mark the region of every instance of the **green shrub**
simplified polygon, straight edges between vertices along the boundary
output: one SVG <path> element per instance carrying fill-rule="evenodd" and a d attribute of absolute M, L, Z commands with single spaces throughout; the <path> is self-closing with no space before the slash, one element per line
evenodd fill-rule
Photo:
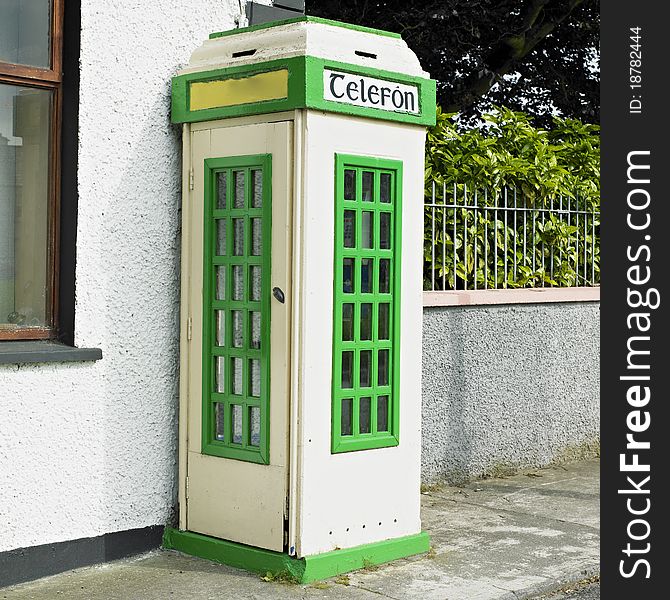
<path fill-rule="evenodd" d="M 562 197 L 563 207 L 589 212 L 585 238 L 583 215 L 578 230 L 574 214 L 570 225 L 552 213 L 532 220 L 529 213 L 526 229 L 526 254 L 523 254 L 523 216 L 520 212 L 503 220 L 501 210 L 496 221 L 492 211 L 468 211 L 461 209 L 426 208 L 424 247 L 424 286 L 429 290 L 434 276 L 437 289 L 441 289 L 443 275 L 446 281 L 445 289 L 463 289 L 467 278 L 469 289 L 477 279 L 477 287 L 504 287 L 505 273 L 508 287 L 563 286 L 587 285 L 592 282 L 591 259 L 594 261 L 593 283 L 599 282 L 599 209 L 600 205 L 599 158 L 599 126 L 568 119 L 555 118 L 555 127 L 549 131 L 535 128 L 526 114 L 500 108 L 484 117 L 486 125 L 480 129 L 459 130 L 452 114 L 442 113 L 438 107 L 436 126 L 428 131 L 426 147 L 426 201 L 431 202 L 434 184 L 438 191 L 438 204 L 442 199 L 442 190 L 447 189 L 447 204 L 457 197 L 459 205 L 466 198 L 471 205 L 476 190 L 478 206 L 491 206 L 508 190 L 508 206 L 512 205 L 514 196 L 519 207 L 558 208 Z M 452 240 L 454 220 L 456 218 L 456 237 Z M 454 251 L 456 251 L 456 277 L 454 277 Z M 498 248 L 496 269 L 493 249 Z M 584 277 L 584 252 L 588 271 Z M 435 248 L 433 248 L 433 222 L 435 229 Z M 595 245 L 590 239 L 595 230 Z M 475 244 L 478 261 L 475 266 Z"/>

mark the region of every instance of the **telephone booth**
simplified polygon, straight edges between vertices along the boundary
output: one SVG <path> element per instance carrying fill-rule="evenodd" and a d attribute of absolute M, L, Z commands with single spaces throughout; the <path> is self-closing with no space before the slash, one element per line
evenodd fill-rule
<path fill-rule="evenodd" d="M 164 546 L 262 573 L 283 571 L 302 583 L 429 550 L 429 541 L 420 524 L 420 459 L 423 206 L 425 128 L 435 122 L 435 85 L 399 35 L 310 17 L 213 34 L 194 54 L 188 67 L 172 80 L 172 120 L 183 125 L 183 166 L 180 419 L 179 430 L 179 528 L 166 530 Z"/>

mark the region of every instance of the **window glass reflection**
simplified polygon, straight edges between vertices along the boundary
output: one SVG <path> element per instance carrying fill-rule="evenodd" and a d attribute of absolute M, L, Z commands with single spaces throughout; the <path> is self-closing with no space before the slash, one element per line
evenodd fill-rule
<path fill-rule="evenodd" d="M 49 141 L 51 102 L 51 91 L 0 84 L 0 328 L 43 327 L 49 326 L 49 270 L 47 265 L 49 240 Z M 2 28 L 2 12 L 7 10 L 6 3 L 0 3 L 0 28 Z M 10 9 L 17 2 L 10 2 Z"/>
<path fill-rule="evenodd" d="M 1 0 L 0 5 L 0 62 L 11 63 L 42 68 L 50 68 L 51 42 L 51 22 L 52 0 Z"/>

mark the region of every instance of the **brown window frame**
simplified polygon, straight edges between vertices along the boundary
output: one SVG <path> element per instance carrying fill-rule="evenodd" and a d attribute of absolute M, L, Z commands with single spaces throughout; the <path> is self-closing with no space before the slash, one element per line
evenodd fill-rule
<path fill-rule="evenodd" d="M 49 177 L 47 261 L 47 293 L 46 320 L 48 325 L 43 327 L 0 328 L 0 341 L 11 340 L 43 340 L 57 337 L 58 325 L 59 271 L 60 191 L 61 139 L 62 118 L 63 48 L 64 0 L 52 0 L 51 27 L 51 65 L 49 69 L 4 62 L 0 61 L 0 83 L 52 90 L 52 99 L 49 144 Z"/>

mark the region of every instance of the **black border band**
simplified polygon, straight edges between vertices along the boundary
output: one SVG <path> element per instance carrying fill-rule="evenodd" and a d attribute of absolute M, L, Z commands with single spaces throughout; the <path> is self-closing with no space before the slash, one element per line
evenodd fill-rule
<path fill-rule="evenodd" d="M 124 558 L 152 550 L 161 546 L 164 527 L 157 525 L 143 528 L 105 534 L 100 536 L 12 550 L 0 553 L 0 588 L 60 573 L 69 570 Z"/>

